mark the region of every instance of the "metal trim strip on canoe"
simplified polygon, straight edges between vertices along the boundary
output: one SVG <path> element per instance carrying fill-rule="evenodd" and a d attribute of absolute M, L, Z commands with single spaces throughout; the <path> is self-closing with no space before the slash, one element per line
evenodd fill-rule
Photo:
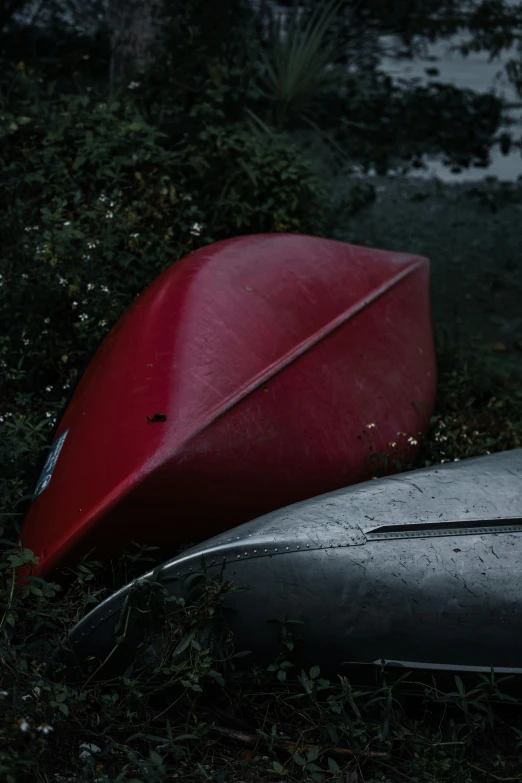
<path fill-rule="evenodd" d="M 522 518 L 518 517 L 512 518 L 502 518 L 495 520 L 469 520 L 456 522 L 426 523 L 416 523 L 404 525 L 384 526 L 365 532 L 366 540 L 371 541 L 397 539 L 420 538 L 467 535 L 477 535 L 511 533 L 522 533 Z"/>

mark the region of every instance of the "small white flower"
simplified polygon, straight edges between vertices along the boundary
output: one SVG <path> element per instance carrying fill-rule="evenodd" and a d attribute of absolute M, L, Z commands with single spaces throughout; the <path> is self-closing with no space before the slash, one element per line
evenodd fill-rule
<path fill-rule="evenodd" d="M 28 279 L 28 275 L 26 273 L 22 273 L 21 276 L 22 279 Z"/>
<path fill-rule="evenodd" d="M 140 236 L 139 232 L 135 232 L 135 233 L 130 234 L 131 238 L 135 239 L 139 237 Z"/>
<path fill-rule="evenodd" d="M 108 219 L 112 219 L 114 215 L 112 211 L 110 210 L 108 210 L 105 215 L 105 218 Z"/>
<path fill-rule="evenodd" d="M 394 448 L 397 446 L 397 442 L 395 441 L 391 441 L 387 444 L 391 447 Z"/>
<path fill-rule="evenodd" d="M 454 458 L 454 462 L 459 461 L 460 461 L 460 458 Z"/>
<path fill-rule="evenodd" d="M 4 416 L 0 415 L 0 422 L 3 422 L 4 420 Z M 7 692 L 0 692 L 1 694 L 6 695 L 7 695 Z"/>
<path fill-rule="evenodd" d="M 141 83 L 138 81 L 131 81 L 128 85 L 128 89 L 133 90 L 139 87 Z"/>
<path fill-rule="evenodd" d="M 4 690 L 1 690 L 0 692 L 0 696 L 4 697 L 8 696 L 8 691 Z"/>
<path fill-rule="evenodd" d="M 38 731 L 46 735 L 53 731 L 53 727 L 48 724 L 44 723 L 37 727 L 37 731 Z"/>
<path fill-rule="evenodd" d="M 15 724 L 19 730 L 23 732 L 27 732 L 29 730 L 30 726 L 27 720 L 25 719 L 21 719 L 19 720 L 18 720 L 16 724 Z"/>
<path fill-rule="evenodd" d="M 48 317 L 47 316 L 44 320 L 44 322 L 45 324 L 49 324 L 51 319 Z"/>
<path fill-rule="evenodd" d="M 64 226 L 68 226 L 72 224 L 71 223 L 70 221 L 67 221 L 63 223 Z"/>
<path fill-rule="evenodd" d="M 192 235 L 199 236 L 201 232 L 201 225 L 197 222 L 193 224 L 193 225 L 190 232 Z"/>
<path fill-rule="evenodd" d="M 30 344 L 30 339 L 26 338 L 23 338 L 22 342 L 23 342 L 25 346 L 26 345 Z"/>
<path fill-rule="evenodd" d="M 106 326 L 107 322 L 105 319 L 103 319 L 99 321 L 98 324 L 99 325 L 103 327 Z"/>
<path fill-rule="evenodd" d="M 25 232 L 31 232 L 32 228 L 28 226 L 27 225 L 24 229 Z"/>
<path fill-rule="evenodd" d="M 84 321 L 88 319 L 88 315 L 84 313 L 83 313 L 79 315 L 79 320 L 83 322 Z"/>
<path fill-rule="evenodd" d="M 373 422 L 371 422 L 366 425 L 366 428 L 371 429 L 375 428 L 376 426 L 377 425 Z"/>
<path fill-rule="evenodd" d="M 94 285 L 92 283 L 88 283 L 87 286 L 87 291 L 90 291 L 94 289 Z"/>
<path fill-rule="evenodd" d="M 108 293 L 110 292 L 108 287 L 106 285 L 102 285 L 101 288 L 101 289 L 103 292 Z"/>
<path fill-rule="evenodd" d="M 78 306 L 78 302 L 77 301 L 73 301 L 71 304 L 72 308 L 74 309 Z"/>
<path fill-rule="evenodd" d="M 418 444 L 418 442 L 417 440 L 413 438 L 409 438 L 408 441 L 412 447 Z"/>
<path fill-rule="evenodd" d="M 99 201 L 101 201 L 103 203 L 107 201 L 107 197 L 103 192 L 99 197 Z"/>
<path fill-rule="evenodd" d="M 41 334 L 44 335 L 48 334 L 48 330 L 44 329 L 46 330 L 42 330 Z"/>
<path fill-rule="evenodd" d="M 192 201 L 192 196 L 188 195 L 184 195 L 183 198 L 184 201 Z"/>
<path fill-rule="evenodd" d="M 51 412 L 47 411 L 46 413 L 46 417 L 49 418 L 51 418 L 52 414 Z"/>
<path fill-rule="evenodd" d="M 53 390 L 53 386 L 52 385 L 48 385 L 50 386 L 47 386 L 45 390 L 47 391 L 45 392 L 51 392 Z"/>
<path fill-rule="evenodd" d="M 97 242 L 95 241 L 88 241 L 87 244 L 88 248 L 91 249 L 95 248 L 97 244 Z"/>

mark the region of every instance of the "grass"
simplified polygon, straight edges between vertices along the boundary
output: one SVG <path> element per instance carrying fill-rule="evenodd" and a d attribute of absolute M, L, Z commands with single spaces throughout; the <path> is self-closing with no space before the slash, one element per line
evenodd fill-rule
<path fill-rule="evenodd" d="M 110 573 L 93 561 L 80 564 L 67 590 L 35 582 L 21 595 L 12 589 L 16 555 L 8 552 L 4 555 L 0 628 L 0 778 L 10 781 L 99 781 L 213 781 L 223 783 L 330 781 L 337 783 L 420 781 L 439 783 L 468 783 L 492 780 L 522 780 L 522 721 L 509 702 L 497 704 L 506 686 L 481 678 L 474 688 L 456 679 L 449 695 L 427 686 L 423 698 L 412 700 L 382 672 L 372 689 L 359 688 L 345 679 L 325 680 L 316 667 L 305 674 L 285 664 L 292 645 L 291 633 L 282 638 L 282 656 L 272 668 L 242 671 L 232 653 L 232 643 L 219 636 L 221 591 L 203 581 L 191 604 L 169 606 L 170 652 L 156 672 L 138 663 L 125 677 L 103 682 L 68 682 L 45 666 L 66 630 L 112 587 L 147 569 L 154 552 L 130 551 Z M 434 321 L 437 333 L 440 379 L 436 413 L 417 466 L 518 447 L 522 438 L 522 310 L 522 265 L 519 253 L 520 191 L 488 184 L 478 187 L 445 186 L 432 182 L 380 178 L 372 181 L 378 197 L 336 235 L 346 241 L 425 254 L 432 260 Z M 340 196 L 349 192 L 347 179 L 340 175 L 334 185 Z"/>
<path fill-rule="evenodd" d="M 522 320 L 520 297 L 522 290 L 522 266 L 516 228 L 522 216 L 522 187 L 503 187 L 493 182 L 480 185 L 444 185 L 437 181 L 409 180 L 401 177 L 396 179 L 376 178 L 377 197 L 374 204 L 356 219 L 346 232 L 339 232 L 339 238 L 354 242 L 388 248 L 402 249 L 428 256 L 432 263 L 433 316 L 436 327 L 446 331 L 454 341 L 471 349 L 485 358 L 500 359 L 498 365 L 501 372 L 520 371 L 521 360 Z M 506 350 L 498 350 L 500 343 Z"/>

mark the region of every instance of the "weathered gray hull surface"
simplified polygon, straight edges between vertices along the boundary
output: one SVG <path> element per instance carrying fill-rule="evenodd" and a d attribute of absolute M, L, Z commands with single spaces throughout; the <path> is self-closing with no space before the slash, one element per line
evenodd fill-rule
<path fill-rule="evenodd" d="M 203 557 L 210 575 L 220 571 L 236 585 L 251 589 L 227 597 L 237 649 L 250 649 L 261 662 L 273 661 L 280 649 L 278 619 L 297 619 L 306 624 L 293 627 L 303 638 L 301 660 L 304 665 L 320 664 L 324 671 L 338 670 L 346 662 L 372 663 L 384 659 L 412 666 L 458 669 L 472 668 L 522 671 L 522 449 L 416 471 L 351 487 L 282 509 L 245 524 L 189 550 L 163 565 L 159 579 L 173 592 L 179 592 L 182 576 L 201 569 Z M 70 641 L 80 661 L 90 655 L 103 659 L 114 645 L 114 628 L 129 585 L 98 606 L 72 630 Z"/>

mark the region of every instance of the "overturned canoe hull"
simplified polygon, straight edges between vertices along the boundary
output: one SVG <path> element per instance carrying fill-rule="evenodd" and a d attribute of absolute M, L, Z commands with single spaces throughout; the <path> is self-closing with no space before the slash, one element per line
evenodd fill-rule
<path fill-rule="evenodd" d="M 303 621 L 294 633 L 302 638 L 296 654 L 301 666 L 320 665 L 323 672 L 341 671 L 344 665 L 378 663 L 383 660 L 407 667 L 468 671 L 504 670 L 522 673 L 522 449 L 398 475 L 344 489 L 282 509 L 221 535 L 164 564 L 155 577 L 173 594 L 183 594 L 185 577 L 205 566 L 209 576 L 220 574 L 248 591 L 229 594 L 226 599 L 229 623 L 239 649 L 251 650 L 259 663 L 273 662 L 280 650 L 278 619 Z M 71 633 L 70 643 L 79 661 L 103 660 L 114 644 L 114 627 L 130 590 L 128 585 L 91 612 Z M 128 663 L 140 632 L 134 628 L 128 645 L 119 648 L 120 664 Z"/>
<path fill-rule="evenodd" d="M 436 376 L 429 298 L 429 264 L 426 259 L 300 235 L 259 235 L 228 240 L 200 250 L 171 267 L 144 292 L 106 338 L 80 382 L 57 431 L 52 453 L 23 528 L 24 544 L 40 558 L 37 575 L 46 577 L 94 547 L 98 560 L 116 555 L 133 540 L 159 545 L 168 557 L 181 543 L 196 542 L 281 506 L 371 477 L 379 467 L 411 462 L 433 410 Z"/>

